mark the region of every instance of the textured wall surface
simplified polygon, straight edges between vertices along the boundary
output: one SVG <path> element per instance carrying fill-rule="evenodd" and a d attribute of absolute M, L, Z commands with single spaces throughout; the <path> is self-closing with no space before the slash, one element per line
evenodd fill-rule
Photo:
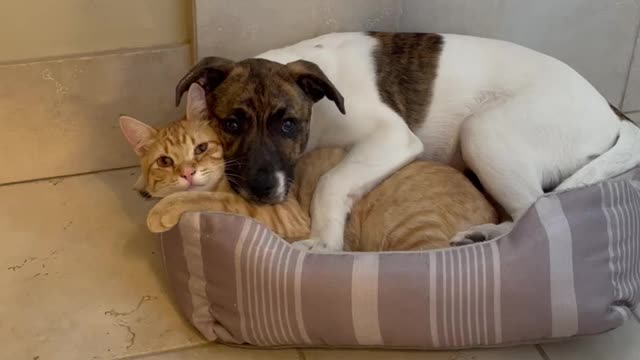
<path fill-rule="evenodd" d="M 118 117 L 122 113 L 137 117 L 152 124 L 160 124 L 177 118 L 179 114 L 173 102 L 175 84 L 189 68 L 191 59 L 189 45 L 152 51 L 147 51 L 0 66 L 0 126 L 0 162 L 10 171 L 0 171 L 0 184 L 4 183 L 136 165 L 137 161 L 132 151 L 121 134 L 118 124 Z"/>
<path fill-rule="evenodd" d="M 189 40 L 191 31 L 191 2 L 187 0 L 115 0 L 101 1 L 79 0 L 29 0 L 11 1 L 0 1 L 0 43 L 2 47 L 0 54 L 0 62 L 83 53 L 128 48 L 133 48 L 183 43 Z"/>
<path fill-rule="evenodd" d="M 175 119 L 180 111 L 174 107 L 173 94 L 174 85 L 192 64 L 191 47 L 186 43 L 191 37 L 191 2 L 186 0 L 119 0 L 101 1 L 79 0 L 26 0 L 22 1 L 0 1 L 0 103 L 0 160 L 8 171 L 0 171 L 0 184 L 136 165 L 137 160 L 121 134 L 118 125 L 118 114 L 125 113 L 158 124 Z"/>
<path fill-rule="evenodd" d="M 338 31 L 358 31 L 364 29 L 383 29 L 389 31 L 396 31 L 400 29 L 400 17 L 402 13 L 402 2 L 397 0 L 272 0 L 268 1 L 248 0 L 231 2 L 224 0 L 195 0 L 195 19 L 197 53 L 202 56 L 212 54 L 237 59 L 249 57 L 270 49 L 279 47 L 321 34 Z"/>
<path fill-rule="evenodd" d="M 614 104 L 622 103 L 640 18 L 638 0 L 605 1 L 601 0 L 540 0 L 536 1 L 518 0 L 341 0 L 248 0 L 232 2 L 220 0 L 195 0 L 196 46 L 198 56 L 215 55 L 236 58 L 248 57 L 269 49 L 331 31 L 370 30 L 399 31 L 449 32 L 506 39 L 536 49 L 565 61 L 586 77 Z M 625 110 L 640 110 L 640 64 L 632 72 L 630 89 L 635 89 L 625 103 Z"/>

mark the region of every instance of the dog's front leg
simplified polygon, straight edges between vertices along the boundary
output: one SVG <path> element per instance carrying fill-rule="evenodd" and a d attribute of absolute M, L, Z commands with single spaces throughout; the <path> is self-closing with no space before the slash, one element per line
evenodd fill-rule
<path fill-rule="evenodd" d="M 307 248 L 312 250 L 339 251 L 343 249 L 343 234 L 346 217 L 355 201 L 388 176 L 417 157 L 423 150 L 423 144 L 410 130 L 403 122 L 381 126 L 368 136 L 355 144 L 347 154 L 343 160 L 321 178 L 315 190 L 311 205 L 312 228 L 311 233 L 311 239 L 296 243 L 297 247 Z"/>

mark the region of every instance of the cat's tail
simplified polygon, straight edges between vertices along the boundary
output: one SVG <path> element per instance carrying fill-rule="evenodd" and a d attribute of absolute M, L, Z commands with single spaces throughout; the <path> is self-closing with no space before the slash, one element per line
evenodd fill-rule
<path fill-rule="evenodd" d="M 581 168 L 557 187 L 554 191 L 560 191 L 593 184 L 621 174 L 639 165 L 640 165 L 640 128 L 624 115 L 616 112 L 621 118 L 621 125 L 619 135 L 617 140 L 613 147 L 590 162 Z"/>

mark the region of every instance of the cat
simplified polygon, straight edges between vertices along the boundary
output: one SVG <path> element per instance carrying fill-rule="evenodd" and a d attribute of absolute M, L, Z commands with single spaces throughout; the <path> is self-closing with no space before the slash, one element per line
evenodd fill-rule
<path fill-rule="evenodd" d="M 164 197 L 149 213 L 147 223 L 152 232 L 163 232 L 176 225 L 182 214 L 191 211 L 215 211 L 232 213 L 253 217 L 289 242 L 308 238 L 310 231 L 309 209 L 314 190 L 321 176 L 339 162 L 345 155 L 345 151 L 338 148 L 318 149 L 302 156 L 295 170 L 295 181 L 286 201 L 272 205 L 262 205 L 251 203 L 235 193 L 228 184 L 235 179 L 225 177 L 225 164 L 219 137 L 208 123 L 204 90 L 197 84 L 193 84 L 188 92 L 186 117 L 158 130 L 130 117 L 122 116 L 120 122 L 123 133 L 140 159 L 142 172 L 135 187 L 144 197 Z M 496 211 L 480 191 L 460 172 L 446 165 L 424 161 L 415 161 L 396 172 L 356 202 L 349 216 L 345 230 L 345 250 L 358 251 L 375 251 L 428 250 L 447 247 L 451 238 L 457 233 L 474 225 L 494 223 L 498 220 Z"/>

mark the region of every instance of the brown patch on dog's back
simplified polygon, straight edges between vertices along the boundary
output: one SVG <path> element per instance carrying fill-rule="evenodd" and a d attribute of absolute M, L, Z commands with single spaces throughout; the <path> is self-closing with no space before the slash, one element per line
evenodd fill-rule
<path fill-rule="evenodd" d="M 438 34 L 408 33 L 384 33 L 372 32 L 368 34 L 380 42 L 373 54 L 375 62 L 378 90 L 383 102 L 389 106 L 401 116 L 412 130 L 422 125 L 427 114 L 433 94 L 433 88 L 437 73 L 440 56 L 442 52 L 444 42 L 442 36 Z"/>

